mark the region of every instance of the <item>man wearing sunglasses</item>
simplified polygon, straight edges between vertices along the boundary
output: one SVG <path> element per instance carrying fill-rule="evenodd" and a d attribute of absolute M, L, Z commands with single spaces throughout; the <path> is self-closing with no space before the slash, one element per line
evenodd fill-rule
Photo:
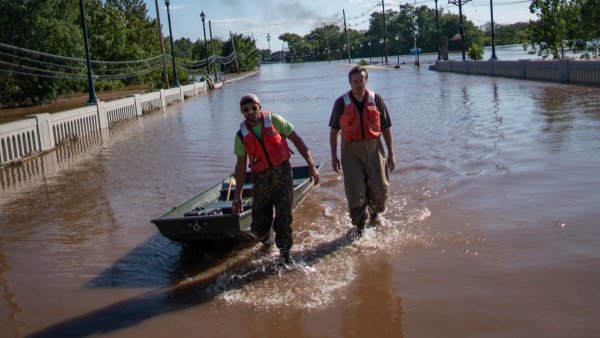
<path fill-rule="evenodd" d="M 275 243 L 280 252 L 282 261 L 286 264 L 292 264 L 290 250 L 293 244 L 292 227 L 293 178 L 291 166 L 289 161 L 291 153 L 287 140 L 292 142 L 307 162 L 309 169 L 309 176 L 313 178 L 315 186 L 319 181 L 320 175 L 308 149 L 301 137 L 297 135 L 292 124 L 279 115 L 261 111 L 261 104 L 257 96 L 253 94 L 245 94 L 240 101 L 240 110 L 244 117 L 235 138 L 234 152 L 237 157 L 235 169 L 236 188 L 233 203 L 234 213 L 241 213 L 243 206 L 242 197 L 243 183 L 245 179 L 246 167 L 249 163 L 252 174 L 253 187 L 251 232 L 264 244 L 268 246 L 272 227 L 275 233 Z M 273 209 L 275 209 L 275 218 L 273 218 Z"/>

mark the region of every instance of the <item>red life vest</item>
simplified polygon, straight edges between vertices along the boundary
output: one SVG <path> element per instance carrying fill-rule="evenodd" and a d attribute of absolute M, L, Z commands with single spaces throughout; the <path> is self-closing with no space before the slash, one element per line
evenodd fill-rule
<path fill-rule="evenodd" d="M 261 112 L 262 126 L 262 141 L 257 137 L 252 130 L 251 126 L 245 121 L 240 124 L 240 130 L 244 146 L 250 161 L 250 167 L 252 172 L 259 172 L 269 168 L 278 166 L 291 158 L 290 151 L 286 138 L 279 134 L 272 124 L 271 113 Z"/>
<path fill-rule="evenodd" d="M 375 93 L 366 90 L 365 97 L 369 96 L 364 106 L 362 114 L 358 111 L 356 106 L 352 101 L 348 92 L 343 95 L 344 105 L 344 111 L 340 119 L 340 125 L 342 132 L 342 140 L 349 141 L 379 138 L 381 134 L 381 130 L 380 113 L 377 108 L 375 101 Z"/>

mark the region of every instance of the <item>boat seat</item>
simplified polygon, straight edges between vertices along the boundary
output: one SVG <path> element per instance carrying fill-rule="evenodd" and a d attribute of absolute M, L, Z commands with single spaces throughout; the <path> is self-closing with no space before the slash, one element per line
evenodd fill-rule
<path fill-rule="evenodd" d="M 253 191 L 252 186 L 253 188 L 252 183 L 247 183 L 243 185 L 242 198 L 252 197 L 252 193 Z M 228 184 L 224 183 L 223 183 L 221 187 L 220 194 L 220 199 L 225 201 L 227 197 L 228 187 L 229 189 Z M 233 186 L 230 192 L 229 197 L 230 201 L 232 199 L 235 193 L 237 187 Z"/>
<path fill-rule="evenodd" d="M 192 210 L 184 213 L 184 217 L 197 216 L 212 216 L 232 214 L 233 213 L 232 200 L 228 201 L 222 201 L 214 202 L 207 204 L 203 206 L 196 207 Z M 251 208 L 251 203 L 249 203 L 249 200 L 244 201 L 243 212 Z"/>

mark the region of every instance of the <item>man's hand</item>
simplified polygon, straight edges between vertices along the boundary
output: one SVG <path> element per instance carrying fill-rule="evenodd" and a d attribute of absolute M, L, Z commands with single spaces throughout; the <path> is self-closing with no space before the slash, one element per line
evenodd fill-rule
<path fill-rule="evenodd" d="M 389 169 L 390 173 L 391 172 L 395 169 L 395 159 L 393 154 L 392 154 L 387 157 L 387 165 Z"/>
<path fill-rule="evenodd" d="M 233 213 L 236 214 L 240 214 L 243 210 L 243 202 L 241 196 L 238 198 L 234 199 L 233 204 Z"/>
<path fill-rule="evenodd" d="M 332 157 L 332 167 L 335 172 L 339 174 L 340 172 L 341 167 L 340 162 L 337 156 L 333 156 L 335 157 Z"/>
<path fill-rule="evenodd" d="M 319 183 L 320 179 L 320 175 L 319 171 L 315 165 L 313 164 L 309 166 L 309 173 L 308 171 L 309 176 L 313 178 L 314 182 L 314 185 L 316 185 Z"/>

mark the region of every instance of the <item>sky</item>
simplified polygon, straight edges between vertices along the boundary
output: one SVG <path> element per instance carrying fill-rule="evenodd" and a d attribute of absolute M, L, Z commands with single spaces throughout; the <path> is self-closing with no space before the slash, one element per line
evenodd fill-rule
<path fill-rule="evenodd" d="M 282 34 L 288 32 L 304 36 L 317 27 L 321 27 L 325 24 L 337 24 L 343 28 L 343 19 L 342 10 L 345 11 L 347 26 L 353 29 L 367 29 L 371 11 L 382 11 L 381 2 L 376 0 L 214 0 L 170 0 L 170 11 L 173 36 L 177 39 L 185 37 L 195 41 L 203 38 L 203 28 L 200 13 L 205 12 L 205 23 L 206 37 L 210 40 L 210 29 L 213 37 L 225 40 L 229 38 L 229 32 L 250 36 L 255 39 L 258 48 L 276 50 L 281 49 L 282 41 L 277 38 Z M 494 23 L 507 24 L 518 22 L 526 22 L 530 19 L 536 19 L 528 10 L 530 0 L 471 0 L 467 2 L 463 0 L 462 13 L 478 27 L 490 21 L 490 1 L 493 3 Z M 146 0 L 149 17 L 156 17 L 156 1 L 158 1 L 161 21 L 164 35 L 169 36 L 166 6 L 164 0 Z M 408 1 L 384 0 L 385 10 L 392 9 L 398 11 L 400 4 L 410 3 L 435 8 L 435 0 L 412 0 Z M 438 0 L 438 8 L 451 13 L 458 14 L 458 6 L 448 3 L 448 0 Z M 270 43 L 266 38 L 270 35 Z"/>

